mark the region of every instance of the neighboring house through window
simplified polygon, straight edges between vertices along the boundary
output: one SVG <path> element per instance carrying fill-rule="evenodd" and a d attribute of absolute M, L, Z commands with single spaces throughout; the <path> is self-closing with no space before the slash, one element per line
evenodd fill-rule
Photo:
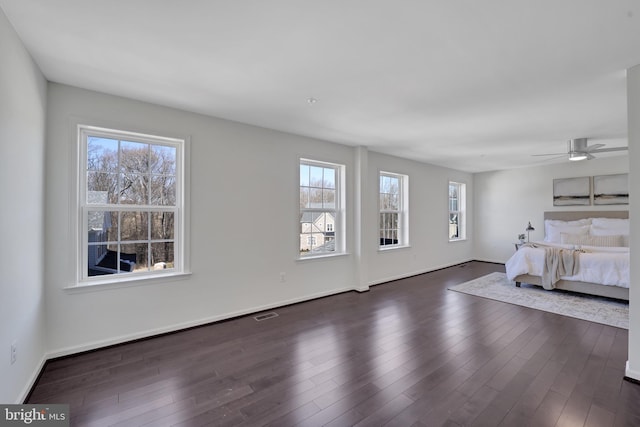
<path fill-rule="evenodd" d="M 300 234 L 299 257 L 306 257 L 320 256 L 344 252 L 342 210 L 342 202 L 343 172 L 344 166 L 335 164 L 305 159 L 301 159 L 299 179 L 300 191 Z"/>
<path fill-rule="evenodd" d="M 379 177 L 379 244 L 380 248 L 388 248 L 404 246 L 408 246 L 408 176 L 387 172 L 380 172 Z"/>
<path fill-rule="evenodd" d="M 449 240 L 452 241 L 465 239 L 466 227 L 466 214 L 465 210 L 466 206 L 466 184 L 451 181 L 449 184 L 449 222 L 448 226 Z"/>
<path fill-rule="evenodd" d="M 146 135 L 88 126 L 79 126 L 80 162 L 79 209 L 81 229 L 79 238 L 80 244 L 79 280 L 83 285 L 110 277 L 115 281 L 125 276 L 159 275 L 183 271 L 183 178 L 184 140 Z"/>

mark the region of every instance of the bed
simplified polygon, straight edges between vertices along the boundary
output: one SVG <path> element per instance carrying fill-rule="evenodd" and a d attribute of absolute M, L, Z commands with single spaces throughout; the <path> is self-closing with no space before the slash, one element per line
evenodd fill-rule
<path fill-rule="evenodd" d="M 628 242 L 629 228 L 628 211 L 566 211 L 562 212 L 544 212 L 545 240 L 521 246 L 505 265 L 509 279 L 515 281 L 517 287 L 524 283 L 542 286 L 548 289 L 558 289 L 625 300 L 629 300 L 629 253 Z M 579 252 L 578 270 L 565 272 L 570 275 L 561 275 L 557 282 L 549 284 L 548 271 L 545 278 L 542 273 L 547 248 L 563 249 L 563 254 Z"/>

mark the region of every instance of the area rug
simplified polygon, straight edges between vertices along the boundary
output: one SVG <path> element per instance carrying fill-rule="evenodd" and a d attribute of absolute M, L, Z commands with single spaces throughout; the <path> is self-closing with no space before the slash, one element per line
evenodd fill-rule
<path fill-rule="evenodd" d="M 627 302 L 600 297 L 584 295 L 559 290 L 549 291 L 540 287 L 523 283 L 520 288 L 515 287 L 515 283 L 507 279 L 506 273 L 495 272 L 458 285 L 451 286 L 447 289 L 459 292 L 527 307 L 580 319 L 599 323 L 621 328 L 628 329 L 629 321 L 628 306 Z"/>

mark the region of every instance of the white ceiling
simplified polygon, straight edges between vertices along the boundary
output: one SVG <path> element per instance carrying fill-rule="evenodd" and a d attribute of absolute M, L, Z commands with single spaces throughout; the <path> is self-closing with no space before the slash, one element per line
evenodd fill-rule
<path fill-rule="evenodd" d="M 567 139 L 583 137 L 610 147 L 627 145 L 625 69 L 640 63 L 640 0 L 291 0 L 175 1 L 143 0 L 0 0 L 0 5 L 48 80 L 289 132 L 352 145 L 364 145 L 376 151 L 472 172 L 501 169 L 555 161 L 530 154 L 565 151 Z"/>

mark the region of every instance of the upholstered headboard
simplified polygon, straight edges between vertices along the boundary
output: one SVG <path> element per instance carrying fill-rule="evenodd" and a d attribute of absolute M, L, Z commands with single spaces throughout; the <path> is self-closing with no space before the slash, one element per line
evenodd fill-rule
<path fill-rule="evenodd" d="M 571 221 L 587 218 L 629 218 L 629 211 L 548 211 L 544 213 L 544 219 Z"/>

